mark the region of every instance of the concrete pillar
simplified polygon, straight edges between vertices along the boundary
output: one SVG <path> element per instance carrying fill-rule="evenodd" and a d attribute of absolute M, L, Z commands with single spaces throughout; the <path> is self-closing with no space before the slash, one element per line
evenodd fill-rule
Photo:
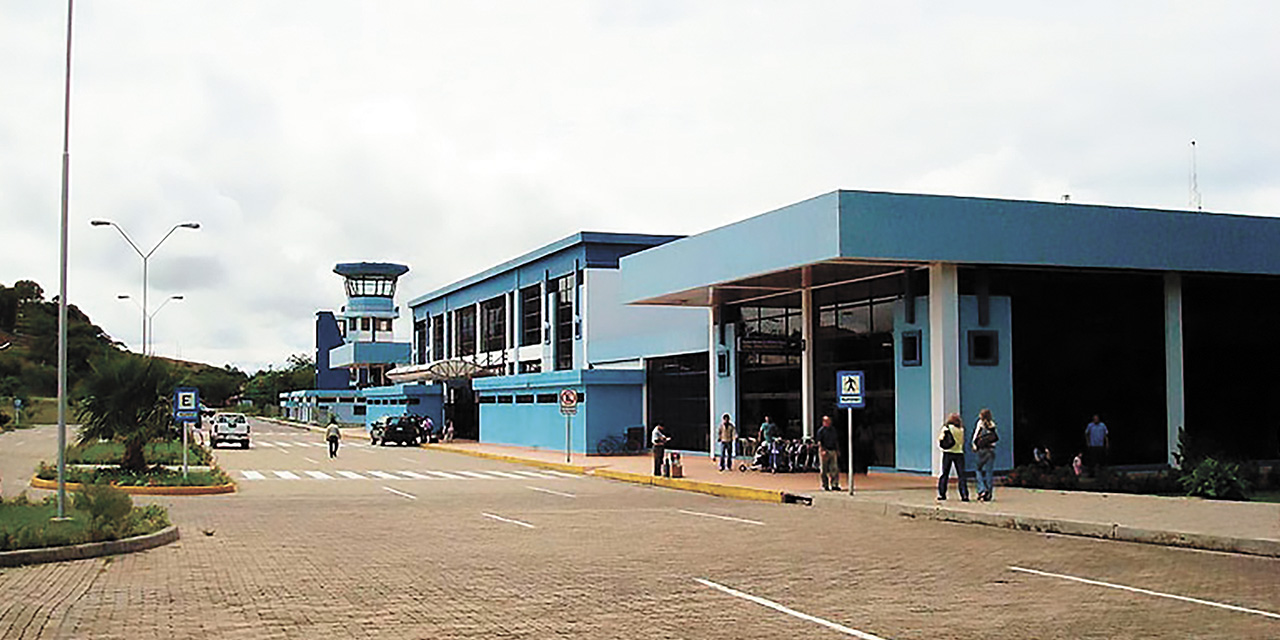
<path fill-rule="evenodd" d="M 718 385 L 717 360 L 717 347 L 718 343 L 717 318 L 716 308 L 712 306 L 707 308 L 708 330 L 708 400 L 709 414 L 708 418 L 709 438 L 709 457 L 713 459 L 716 457 L 718 436 L 717 429 L 719 422 L 717 415 L 717 389 Z"/>
<path fill-rule="evenodd" d="M 814 436 L 815 427 L 816 401 L 814 371 L 814 362 L 815 342 L 814 338 L 815 314 L 813 300 L 811 267 L 804 267 L 802 273 L 801 309 L 803 348 L 801 356 L 801 378 L 802 422 L 803 436 L 810 437 Z"/>
<path fill-rule="evenodd" d="M 958 273 L 957 266 L 952 263 L 931 263 L 929 267 L 929 345 L 932 433 L 938 430 L 950 412 L 960 412 L 960 347 Z M 935 475 L 941 471 L 941 450 L 933 445 L 932 470 Z"/>
<path fill-rule="evenodd" d="M 1167 436 L 1168 463 L 1173 466 L 1178 443 L 1178 430 L 1185 425 L 1184 379 L 1183 372 L 1183 334 L 1181 276 L 1176 273 L 1165 273 L 1164 278 L 1164 315 Z"/>

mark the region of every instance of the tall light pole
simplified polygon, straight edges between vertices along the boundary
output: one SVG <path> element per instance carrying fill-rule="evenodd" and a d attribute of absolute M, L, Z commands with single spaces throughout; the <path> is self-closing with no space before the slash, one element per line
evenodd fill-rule
<path fill-rule="evenodd" d="M 65 502 L 65 457 L 66 441 L 67 327 L 68 321 L 67 300 L 68 222 L 69 170 L 70 163 L 69 146 L 73 0 L 68 0 L 64 94 L 64 142 L 62 152 L 60 240 L 60 266 L 58 318 L 58 379 L 57 383 L 58 405 L 58 444 L 57 511 L 56 520 L 66 519 Z"/>
<path fill-rule="evenodd" d="M 184 300 L 184 295 L 171 295 L 164 301 L 153 311 L 146 315 L 147 326 L 144 339 L 148 341 L 140 347 L 144 354 L 154 355 L 153 343 L 154 341 L 154 317 L 170 302 L 175 300 L 180 301 Z M 121 294 L 116 297 L 122 300 L 128 299 L 141 309 L 141 306 L 130 296 L 126 294 Z"/>
<path fill-rule="evenodd" d="M 160 246 L 179 228 L 184 228 L 196 230 L 200 228 L 200 224 L 196 222 L 187 222 L 174 225 L 150 250 L 144 253 L 123 229 L 116 223 L 108 220 L 97 219 L 90 222 L 92 226 L 110 226 L 115 228 L 142 260 L 142 302 L 141 306 L 142 316 L 142 353 L 146 355 L 148 340 L 148 315 L 147 306 L 148 284 L 148 264 L 150 258 Z"/>

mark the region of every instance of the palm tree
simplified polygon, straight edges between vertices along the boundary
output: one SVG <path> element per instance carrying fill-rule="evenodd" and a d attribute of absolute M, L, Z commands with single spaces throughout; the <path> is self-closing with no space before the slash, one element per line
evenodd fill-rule
<path fill-rule="evenodd" d="M 100 439 L 118 441 L 125 445 L 125 454 L 121 467 L 134 471 L 145 470 L 144 445 L 163 436 L 171 420 L 170 399 L 177 380 L 164 361 L 127 354 L 103 357 L 92 362 L 90 374 L 83 380 L 81 390 L 82 396 L 78 404 L 78 414 L 82 422 L 78 437 L 81 443 L 96 441 Z"/>

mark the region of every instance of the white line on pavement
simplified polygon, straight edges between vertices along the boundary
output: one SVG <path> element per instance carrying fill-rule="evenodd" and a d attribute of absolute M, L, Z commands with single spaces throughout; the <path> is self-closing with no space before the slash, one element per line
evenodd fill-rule
<path fill-rule="evenodd" d="M 371 470 L 367 470 L 364 472 L 379 479 L 403 479 L 393 474 L 381 471 Z"/>
<path fill-rule="evenodd" d="M 273 445 L 279 447 L 285 448 L 293 446 L 291 444 L 283 442 L 272 442 Z"/>
<path fill-rule="evenodd" d="M 401 460 L 412 463 L 417 463 L 421 460 L 417 460 L 401 456 Z"/>
<path fill-rule="evenodd" d="M 417 496 L 391 488 L 392 487 L 383 486 L 382 488 L 390 492 L 407 498 L 416 500 Z"/>
<path fill-rule="evenodd" d="M 495 470 L 486 470 L 485 473 L 491 474 L 505 478 L 516 479 L 527 479 L 523 476 L 522 476 L 507 472 Z"/>
<path fill-rule="evenodd" d="M 305 460 L 314 464 L 319 464 L 319 462 L 309 457 L 304 457 L 304 461 Z"/>
<path fill-rule="evenodd" d="M 449 479 L 467 479 L 466 477 L 453 474 L 448 472 L 431 470 L 426 470 L 425 472 L 433 475 Z"/>
<path fill-rule="evenodd" d="M 581 477 L 578 475 L 572 474 L 550 469 L 546 469 L 541 472 L 565 478 L 571 478 L 575 479 Z"/>
<path fill-rule="evenodd" d="M 349 479 L 366 479 L 365 477 L 357 473 L 350 471 L 343 471 L 339 470 L 341 471 L 336 471 L 337 474 Z"/>
<path fill-rule="evenodd" d="M 326 473 L 319 471 L 312 471 L 308 470 L 303 472 L 314 478 L 323 480 L 334 479 Z"/>
<path fill-rule="evenodd" d="M 471 471 L 464 471 L 460 470 L 455 473 L 463 474 L 467 476 L 476 478 L 481 479 L 496 479 L 492 476 L 486 475 L 482 473 Z"/>
<path fill-rule="evenodd" d="M 700 578 L 694 578 L 697 582 L 736 597 L 741 598 L 803 620 L 818 624 L 839 632 L 866 640 L 885 640 L 879 636 L 864 632 L 830 621 L 797 611 L 772 601 L 749 594 Z"/>
<path fill-rule="evenodd" d="M 577 496 L 573 494 L 562 492 L 531 486 L 526 486 L 528 489 L 544 493 L 570 498 L 576 498 Z"/>
<path fill-rule="evenodd" d="M 302 479 L 297 475 L 290 471 L 270 471 L 278 477 L 282 479 Z"/>
<path fill-rule="evenodd" d="M 488 513 L 482 513 L 483 516 L 496 520 L 509 523 L 514 524 L 528 528 L 536 528 L 534 525 L 520 521 L 506 518 Z"/>
<path fill-rule="evenodd" d="M 1164 593 L 1145 589 L 1061 574 L 1053 573 L 1013 566 L 1008 566 L 1010 570 L 1046 577 L 1052 577 L 1096 586 L 1100 586 L 1158 597 L 1166 598 L 1214 607 L 1273 618 L 1280 619 L 1280 614 L 1261 610 L 1253 609 L 1201 599 L 1173 594 Z"/>
<path fill-rule="evenodd" d="M 250 480 L 258 480 L 265 479 L 265 476 L 261 473 L 257 471 L 248 470 L 244 470 L 240 472 L 245 479 Z"/>
<path fill-rule="evenodd" d="M 763 526 L 766 523 L 758 521 L 728 516 L 692 511 L 680 509 L 678 512 L 685 514 L 719 519 Z"/>
<path fill-rule="evenodd" d="M 396 472 L 401 474 L 410 478 L 419 479 L 437 479 L 437 478 L 430 476 L 411 471 L 403 470 Z"/>
<path fill-rule="evenodd" d="M 520 470 L 516 470 L 511 473 L 513 473 L 532 478 L 543 479 L 556 479 L 556 476 L 544 475 L 536 472 Z"/>

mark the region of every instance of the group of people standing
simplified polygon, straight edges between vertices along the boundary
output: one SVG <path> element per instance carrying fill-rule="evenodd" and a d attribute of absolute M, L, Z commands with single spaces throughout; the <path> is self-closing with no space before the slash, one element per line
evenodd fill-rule
<path fill-rule="evenodd" d="M 937 486 L 937 499 L 946 501 L 951 468 L 957 472 L 961 502 L 968 502 L 970 498 L 965 473 L 965 445 L 969 445 L 977 455 L 977 471 L 976 476 L 979 501 L 991 501 L 993 497 L 995 454 L 995 446 L 999 439 L 997 428 L 990 409 L 982 408 L 976 423 L 972 440 L 966 443 L 964 423 L 959 413 L 950 414 L 939 432 L 939 445 L 942 450 L 942 467 Z"/>

